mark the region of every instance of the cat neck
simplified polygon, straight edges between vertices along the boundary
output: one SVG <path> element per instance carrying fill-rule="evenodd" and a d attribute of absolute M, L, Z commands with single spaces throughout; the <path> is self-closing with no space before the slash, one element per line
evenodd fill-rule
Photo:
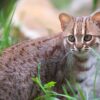
<path fill-rule="evenodd" d="M 93 55 L 89 53 L 86 54 L 81 56 L 77 55 L 73 55 L 74 63 L 74 65 L 78 66 L 76 68 L 80 71 L 88 71 L 96 62 L 96 57 Z"/>
<path fill-rule="evenodd" d="M 95 56 L 91 54 L 87 54 L 87 56 L 85 57 L 81 57 L 74 55 L 73 56 L 73 66 L 72 64 L 73 71 L 73 75 L 75 75 L 76 81 L 80 82 L 85 81 L 90 75 L 92 70 L 92 74 L 95 74 L 95 70 L 93 72 L 92 69 L 97 69 L 96 68 L 96 66 L 97 60 Z"/>

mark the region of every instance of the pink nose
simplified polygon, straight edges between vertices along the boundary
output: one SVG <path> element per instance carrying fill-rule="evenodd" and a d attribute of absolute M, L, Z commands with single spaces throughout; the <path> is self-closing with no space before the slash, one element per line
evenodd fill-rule
<path fill-rule="evenodd" d="M 82 43 L 77 43 L 76 46 L 77 49 L 80 50 L 82 49 L 83 45 Z"/>

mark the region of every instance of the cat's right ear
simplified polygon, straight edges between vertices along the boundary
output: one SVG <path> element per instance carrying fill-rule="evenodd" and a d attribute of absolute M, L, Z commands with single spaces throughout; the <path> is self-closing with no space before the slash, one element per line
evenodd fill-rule
<path fill-rule="evenodd" d="M 63 31 L 65 30 L 67 26 L 70 22 L 72 20 L 72 16 L 69 15 L 65 13 L 61 13 L 59 16 L 60 24 L 61 22 L 61 27 Z"/>

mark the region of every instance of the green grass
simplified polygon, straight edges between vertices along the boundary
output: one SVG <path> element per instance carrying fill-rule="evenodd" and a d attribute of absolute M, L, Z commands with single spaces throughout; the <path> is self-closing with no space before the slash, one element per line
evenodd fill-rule
<path fill-rule="evenodd" d="M 43 100 L 41 99 L 46 100 L 54 100 L 58 99 L 58 95 L 60 97 L 64 97 L 68 100 L 77 100 L 77 98 L 75 98 L 69 95 L 66 90 L 64 86 L 63 86 L 62 90 L 63 88 L 64 94 L 60 94 L 56 92 L 53 91 L 53 87 L 56 86 L 56 82 L 52 81 L 45 84 L 42 84 L 40 76 L 40 64 L 38 64 L 38 76 L 37 77 L 33 77 L 32 80 L 39 86 L 41 91 L 44 95 L 36 97 L 35 100 Z"/>
<path fill-rule="evenodd" d="M 10 35 L 12 24 L 11 25 L 13 15 L 16 7 L 15 8 L 16 4 L 14 0 L 12 0 L 7 4 L 9 5 L 5 5 L 8 7 L 4 8 L 1 8 L 0 13 L 0 33 L 1 31 L 0 36 L 1 34 L 0 41 L 0 52 L 1 52 L 6 48 L 12 45 L 13 43 L 14 45 L 14 41 L 10 36 Z"/>

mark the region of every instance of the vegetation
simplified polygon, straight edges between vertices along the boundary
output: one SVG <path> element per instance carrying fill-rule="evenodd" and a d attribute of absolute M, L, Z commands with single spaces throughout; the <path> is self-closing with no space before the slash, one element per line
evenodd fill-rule
<path fill-rule="evenodd" d="M 65 94 L 60 94 L 56 92 L 55 92 L 52 90 L 53 88 L 56 84 L 56 82 L 52 81 L 45 84 L 42 84 L 40 77 L 40 64 L 38 64 L 38 76 L 34 78 L 33 76 L 32 80 L 40 87 L 41 91 L 41 93 L 42 91 L 44 95 L 38 97 L 37 96 L 35 100 L 42 100 L 40 99 L 46 100 L 57 100 L 57 98 L 58 96 L 63 97 L 64 97 L 68 100 L 78 100 L 75 98 L 70 96 L 67 92 L 64 86 L 62 88 Z M 72 89 L 72 91 L 73 91 L 73 90 Z M 48 98 L 49 98 L 50 99 L 48 99 Z"/>
<path fill-rule="evenodd" d="M 10 36 L 11 28 L 12 24 L 11 23 L 13 15 L 15 8 L 15 1 L 13 0 L 9 0 L 11 1 L 7 3 L 9 4 L 5 6 L 4 5 L 6 4 L 3 0 L 1 3 L 2 5 L 1 4 L 0 15 L 0 37 L 1 35 L 0 40 L 0 52 L 5 48 L 6 48 L 12 45 L 13 43 L 14 45 L 14 41 Z M 5 7 L 3 9 L 2 7 L 3 6 Z"/>
<path fill-rule="evenodd" d="M 91 4 L 93 4 L 92 9 L 93 11 L 96 10 L 98 2 L 100 1 L 98 0 L 92 0 L 93 3 Z"/>

